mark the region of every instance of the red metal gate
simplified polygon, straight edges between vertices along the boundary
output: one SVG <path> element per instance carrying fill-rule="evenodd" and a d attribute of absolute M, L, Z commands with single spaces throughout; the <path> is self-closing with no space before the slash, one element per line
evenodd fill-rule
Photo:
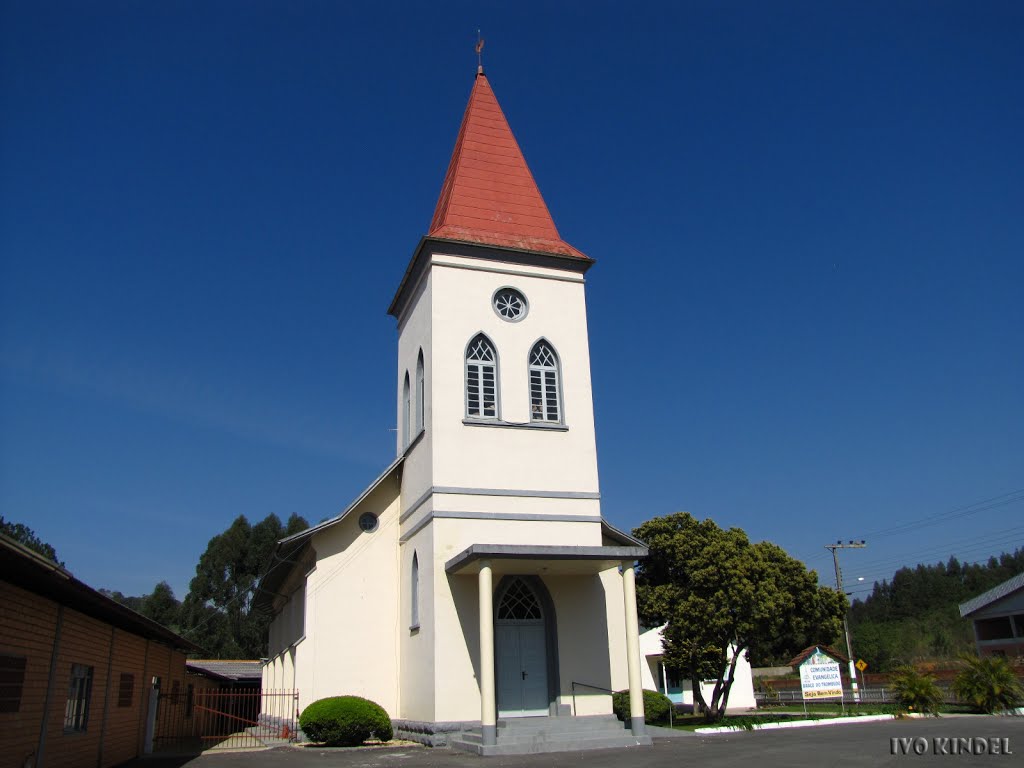
<path fill-rule="evenodd" d="M 298 692 L 294 690 L 246 688 L 195 689 L 190 684 L 184 692 L 177 690 L 159 694 L 153 737 L 153 751 L 157 753 L 194 754 L 211 750 L 249 749 L 273 746 L 295 741 L 298 727 Z"/>

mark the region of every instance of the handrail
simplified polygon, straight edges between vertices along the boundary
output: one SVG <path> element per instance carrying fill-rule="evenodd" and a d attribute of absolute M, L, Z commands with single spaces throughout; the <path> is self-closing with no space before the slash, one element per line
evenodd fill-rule
<path fill-rule="evenodd" d="M 615 694 L 614 690 L 581 682 L 571 681 L 573 708 L 572 706 L 573 716 L 576 716 L 576 686 L 578 685 L 582 687 L 598 690 L 610 694 Z"/>

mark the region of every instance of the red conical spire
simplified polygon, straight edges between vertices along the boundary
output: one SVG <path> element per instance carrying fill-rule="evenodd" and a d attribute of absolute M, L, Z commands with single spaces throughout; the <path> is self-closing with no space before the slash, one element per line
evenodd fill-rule
<path fill-rule="evenodd" d="M 430 228 L 429 236 L 566 256 L 591 261 L 588 257 L 561 239 L 552 218 L 485 75 L 480 70 L 476 77 Z"/>

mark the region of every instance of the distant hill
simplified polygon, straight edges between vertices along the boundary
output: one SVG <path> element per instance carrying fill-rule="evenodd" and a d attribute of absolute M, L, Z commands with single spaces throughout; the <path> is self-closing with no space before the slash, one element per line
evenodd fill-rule
<path fill-rule="evenodd" d="M 900 568 L 890 581 L 879 582 L 864 600 L 853 600 L 850 611 L 850 625 L 855 655 L 867 661 L 872 671 L 889 671 L 903 664 L 956 658 L 961 653 L 974 651 L 973 631 L 970 622 L 960 618 L 957 605 L 1024 571 L 1024 548 L 1018 548 L 1012 553 L 1004 553 L 983 563 L 961 563 L 952 556 L 947 563 Z"/>

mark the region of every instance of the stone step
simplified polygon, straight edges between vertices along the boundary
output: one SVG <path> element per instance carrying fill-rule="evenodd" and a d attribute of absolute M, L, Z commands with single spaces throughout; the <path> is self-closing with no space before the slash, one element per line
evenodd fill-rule
<path fill-rule="evenodd" d="M 608 729 L 620 730 L 624 729 L 624 724 L 613 715 L 599 715 L 593 716 L 542 718 L 526 718 L 502 720 L 498 722 L 498 732 L 522 732 L 540 730 L 549 730 L 554 728 L 569 730 Z"/>
<path fill-rule="evenodd" d="M 626 748 L 651 745 L 653 740 L 648 736 L 635 737 L 625 734 L 613 736 L 595 733 L 590 738 L 570 738 L 555 740 L 546 739 L 529 742 L 499 743 L 495 745 L 486 745 L 465 741 L 460 738 L 452 740 L 451 747 L 483 756 L 493 756 L 582 751 L 615 748 Z"/>

